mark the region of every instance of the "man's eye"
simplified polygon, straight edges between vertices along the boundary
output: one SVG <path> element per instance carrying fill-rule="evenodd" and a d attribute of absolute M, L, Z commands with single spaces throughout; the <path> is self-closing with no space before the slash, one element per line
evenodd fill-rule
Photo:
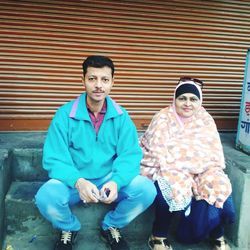
<path fill-rule="evenodd" d="M 106 78 L 102 80 L 106 83 L 110 82 L 109 81 L 109 80 L 110 79 Z"/>
<path fill-rule="evenodd" d="M 199 100 L 196 98 L 191 98 L 191 102 L 197 102 Z"/>
<path fill-rule="evenodd" d="M 89 80 L 90 81 L 94 81 L 95 78 L 94 77 L 90 77 Z"/>

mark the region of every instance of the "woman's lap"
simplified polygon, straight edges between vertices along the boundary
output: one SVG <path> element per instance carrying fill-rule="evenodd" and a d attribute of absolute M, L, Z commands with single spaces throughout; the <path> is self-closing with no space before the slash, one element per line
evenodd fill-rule
<path fill-rule="evenodd" d="M 186 217 L 183 210 L 178 212 L 181 216 L 179 224 L 177 231 L 177 238 L 180 242 L 192 244 L 203 240 L 208 237 L 212 232 L 213 236 L 216 234 L 221 234 L 221 231 L 223 231 L 223 225 L 226 223 L 233 223 L 235 218 L 235 214 L 232 196 L 229 196 L 225 202 L 223 208 L 217 208 L 214 206 L 209 204 L 204 200 L 200 200 L 198 201 L 193 198 L 191 204 L 191 213 Z M 155 222 L 153 228 L 153 233 L 157 232 L 158 236 L 167 234 L 168 229 L 172 216 L 176 213 L 171 213 L 167 211 L 168 205 L 162 203 L 166 203 L 161 193 L 159 186 L 158 186 L 157 182 L 155 183 L 157 190 L 158 194 L 155 201 L 156 211 L 156 217 Z M 163 223 L 166 223 L 166 231 L 164 228 Z M 161 220 L 164 218 L 168 218 L 164 222 Z"/>

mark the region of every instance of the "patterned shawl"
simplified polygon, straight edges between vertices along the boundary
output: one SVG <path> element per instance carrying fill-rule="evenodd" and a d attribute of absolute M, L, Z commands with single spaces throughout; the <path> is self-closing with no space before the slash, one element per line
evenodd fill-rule
<path fill-rule="evenodd" d="M 181 122 L 172 105 L 162 110 L 154 116 L 147 130 L 141 138 L 140 143 L 144 153 L 144 157 L 141 162 L 141 170 L 142 174 L 154 180 L 158 180 L 158 183 L 166 183 L 160 186 L 161 190 L 167 187 L 167 191 L 164 197 L 170 206 L 170 211 L 180 210 L 184 209 L 194 196 L 197 200 L 203 199 L 215 207 L 222 208 L 225 201 L 232 192 L 230 181 L 227 176 L 223 171 L 225 167 L 224 157 L 220 138 L 214 121 L 207 111 L 202 107 L 190 118 L 183 123 Z"/>

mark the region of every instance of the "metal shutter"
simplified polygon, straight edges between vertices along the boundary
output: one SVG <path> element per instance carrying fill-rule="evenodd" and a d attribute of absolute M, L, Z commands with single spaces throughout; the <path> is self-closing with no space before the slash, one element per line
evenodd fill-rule
<path fill-rule="evenodd" d="M 228 1 L 218 0 L 203 1 L 199 0 L 171 0 L 167 1 L 155 0 L 131 0 L 118 1 L 114 0 L 82 1 L 37 0 L 21 1 L 0 0 L 0 130 L 46 130 L 56 109 L 64 103 L 78 96 L 83 90 L 81 83 L 81 65 L 83 59 L 92 54 L 100 54 L 110 56 L 116 64 L 115 83 L 111 96 L 128 110 L 138 129 L 145 129 L 154 114 L 162 108 L 170 104 L 172 100 L 173 90 L 180 76 L 188 75 L 202 79 L 205 83 L 204 94 L 204 105 L 215 119 L 219 128 L 225 130 L 236 130 L 241 96 L 241 91 L 244 75 L 245 60 L 247 49 L 250 45 L 250 2 L 233 0 Z"/>

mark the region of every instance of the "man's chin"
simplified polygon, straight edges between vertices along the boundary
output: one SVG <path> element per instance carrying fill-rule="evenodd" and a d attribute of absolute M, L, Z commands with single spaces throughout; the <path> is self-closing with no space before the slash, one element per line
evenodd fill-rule
<path fill-rule="evenodd" d="M 92 98 L 91 97 L 92 102 L 99 103 L 104 101 L 105 100 L 105 96 L 100 97 L 96 98 L 98 97 Z"/>

